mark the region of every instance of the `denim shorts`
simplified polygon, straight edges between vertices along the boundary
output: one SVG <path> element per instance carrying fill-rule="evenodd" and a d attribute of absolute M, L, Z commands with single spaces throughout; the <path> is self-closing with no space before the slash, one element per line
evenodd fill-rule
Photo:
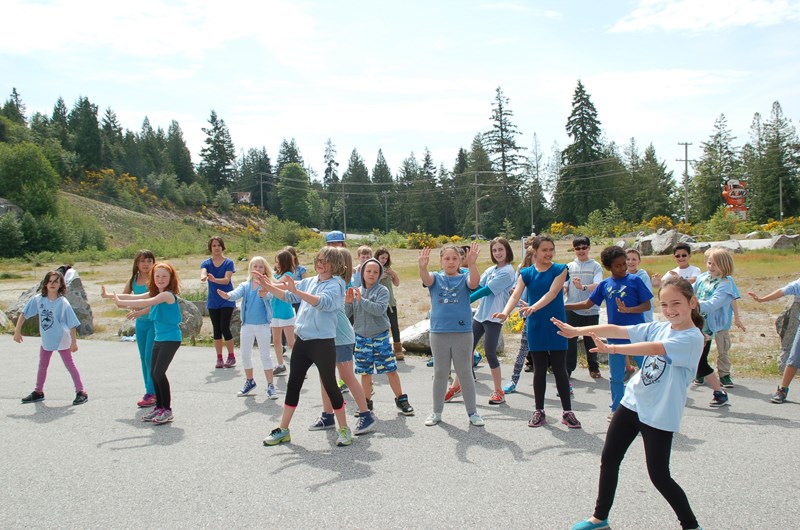
<path fill-rule="evenodd" d="M 352 344 L 338 345 L 336 347 L 336 363 L 350 362 L 353 361 L 354 344 L 350 343 Z"/>

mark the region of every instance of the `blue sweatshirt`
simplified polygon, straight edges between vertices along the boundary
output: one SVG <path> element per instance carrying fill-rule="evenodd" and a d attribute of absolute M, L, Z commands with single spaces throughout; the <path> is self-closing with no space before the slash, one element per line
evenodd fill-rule
<path fill-rule="evenodd" d="M 229 293 L 229 301 L 235 301 L 242 298 L 240 310 L 242 324 L 262 325 L 271 323 L 272 316 L 270 300 L 273 296 L 269 293 L 263 298 L 260 296 L 261 288 L 252 289 L 252 285 L 250 280 L 241 283 L 236 289 Z"/>
<path fill-rule="evenodd" d="M 301 280 L 296 285 L 296 289 L 321 298 L 316 306 L 312 306 L 304 301 L 298 296 L 290 292 L 285 292 L 285 301 L 292 304 L 301 303 L 295 323 L 295 334 L 303 340 L 326 339 L 334 339 L 336 335 L 336 328 L 337 312 L 344 307 L 345 284 L 341 277 L 336 276 L 324 281 L 319 281 L 318 276 Z"/>

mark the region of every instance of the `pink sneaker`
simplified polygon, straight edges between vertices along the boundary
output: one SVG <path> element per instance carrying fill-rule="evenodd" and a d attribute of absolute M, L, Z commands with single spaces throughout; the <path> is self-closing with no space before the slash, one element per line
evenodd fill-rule
<path fill-rule="evenodd" d="M 136 403 L 139 408 L 146 408 L 154 406 L 156 402 L 156 398 L 154 394 L 145 394 L 141 400 Z"/>
<path fill-rule="evenodd" d="M 162 409 L 159 408 L 155 408 L 149 412 L 144 414 L 140 419 L 144 422 L 152 422 L 154 418 L 161 414 L 162 410 Z"/>
<path fill-rule="evenodd" d="M 222 358 L 223 357 L 218 357 L 216 363 L 215 367 L 216 369 L 220 369 L 224 368 L 224 362 Z"/>

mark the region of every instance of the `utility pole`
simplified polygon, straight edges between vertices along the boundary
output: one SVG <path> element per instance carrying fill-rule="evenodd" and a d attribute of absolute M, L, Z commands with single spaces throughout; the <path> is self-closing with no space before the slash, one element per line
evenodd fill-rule
<path fill-rule="evenodd" d="M 383 191 L 381 192 L 383 196 L 385 205 L 385 232 L 388 233 L 388 191 Z"/>
<path fill-rule="evenodd" d="M 342 178 L 341 182 L 342 194 L 343 219 L 343 231 L 345 238 L 347 234 L 346 211 L 346 205 L 345 184 Z"/>
<path fill-rule="evenodd" d="M 475 230 L 476 238 L 479 233 L 478 226 L 478 190 L 477 173 L 474 174 L 475 197 Z"/>
<path fill-rule="evenodd" d="M 689 223 L 689 184 L 688 165 L 690 161 L 688 158 L 688 146 L 692 145 L 692 143 L 686 142 L 679 142 L 678 145 L 683 145 L 685 149 L 684 159 L 676 159 L 676 161 L 683 162 L 685 163 L 684 179 L 683 183 L 684 187 L 684 222 Z"/>

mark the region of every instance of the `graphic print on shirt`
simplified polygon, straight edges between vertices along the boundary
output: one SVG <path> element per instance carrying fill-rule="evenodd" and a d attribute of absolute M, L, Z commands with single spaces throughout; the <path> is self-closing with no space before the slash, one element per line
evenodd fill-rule
<path fill-rule="evenodd" d="M 438 304 L 459 304 L 458 291 L 462 282 L 465 280 L 463 275 L 459 275 L 457 279 L 453 282 L 447 276 L 442 275 L 441 287 L 438 296 Z"/>
<path fill-rule="evenodd" d="M 614 299 L 614 295 L 617 294 L 619 299 L 624 300 L 626 293 L 625 291 L 627 287 L 626 285 L 621 286 L 620 288 L 615 290 L 613 286 L 609 284 L 606 289 L 606 299 L 610 301 Z"/>
<path fill-rule="evenodd" d="M 644 363 L 644 366 L 641 371 L 641 379 L 644 385 L 648 386 L 658 381 L 664 372 L 667 364 L 666 359 L 662 356 L 648 356 Z"/>
<path fill-rule="evenodd" d="M 50 329 L 54 323 L 54 315 L 52 310 L 47 308 L 43 303 L 40 307 L 40 321 L 42 330 L 46 331 Z"/>

